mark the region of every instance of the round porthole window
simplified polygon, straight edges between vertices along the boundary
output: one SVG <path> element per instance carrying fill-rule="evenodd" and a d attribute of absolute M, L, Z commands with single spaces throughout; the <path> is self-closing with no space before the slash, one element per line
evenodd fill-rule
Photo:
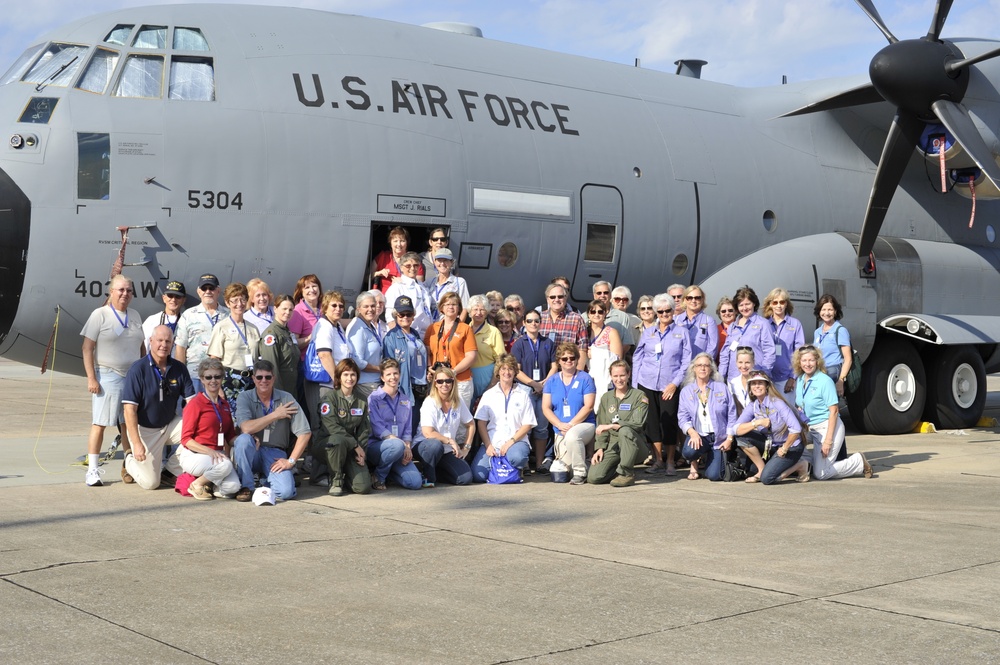
<path fill-rule="evenodd" d="M 996 233 L 994 227 L 991 225 L 987 225 L 986 230 L 986 236 L 989 243 L 994 243 L 996 239 Z"/>
<path fill-rule="evenodd" d="M 689 260 L 686 254 L 681 253 L 674 257 L 672 264 L 672 272 L 676 275 L 680 276 L 687 272 L 689 265 Z"/>
<path fill-rule="evenodd" d="M 766 210 L 763 215 L 763 225 L 766 232 L 771 233 L 775 231 L 777 226 L 777 222 L 775 213 L 770 210 Z"/>
<path fill-rule="evenodd" d="M 518 258 L 519 253 L 516 245 L 511 242 L 505 242 L 500 247 L 498 251 L 498 262 L 501 267 L 508 268 L 514 266 Z"/>

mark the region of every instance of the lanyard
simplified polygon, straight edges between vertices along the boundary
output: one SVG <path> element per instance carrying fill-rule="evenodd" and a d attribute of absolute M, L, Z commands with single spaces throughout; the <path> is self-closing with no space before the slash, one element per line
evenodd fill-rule
<path fill-rule="evenodd" d="M 111 308 L 114 315 L 124 330 L 128 328 L 128 311 L 126 308 L 124 322 L 118 314 L 114 307 L 109 304 L 109 308 Z"/>
<path fill-rule="evenodd" d="M 401 395 L 398 389 L 395 398 L 395 404 L 392 403 L 392 397 L 386 393 L 386 398 L 385 402 L 391 410 L 393 415 L 393 420 L 394 426 L 398 421 L 397 411 Z"/>
<path fill-rule="evenodd" d="M 212 400 L 207 393 L 204 393 L 207 399 L 212 406 L 215 413 L 219 422 L 219 432 L 222 433 L 224 428 L 222 415 L 217 405 Z"/>
<path fill-rule="evenodd" d="M 530 337 L 527 337 L 528 343 L 533 353 L 534 359 L 534 368 L 539 368 L 539 363 L 538 361 L 540 344 L 541 338 L 539 338 L 533 345 Z"/>
<path fill-rule="evenodd" d="M 452 281 L 450 274 L 445 283 L 435 287 L 435 300 L 436 302 L 440 300 L 440 297 L 444 289 L 450 286 Z"/>
<path fill-rule="evenodd" d="M 510 391 L 505 396 L 505 410 L 504 408 L 505 418 L 507 415 L 509 406 L 509 402 L 514 393 L 514 387 L 512 384 Z M 503 393 L 503 389 L 501 387 L 501 393 Z"/>
<path fill-rule="evenodd" d="M 475 328 L 474 334 L 479 334 L 479 333 L 485 326 L 487 322 L 485 320 L 476 330 Z"/>
<path fill-rule="evenodd" d="M 150 353 L 147 356 L 151 365 L 155 371 L 158 377 L 159 381 L 159 401 L 163 402 L 164 396 L 164 388 L 165 380 L 164 376 L 160 371 L 158 367 L 153 360 Z"/>
<path fill-rule="evenodd" d="M 208 311 L 204 312 L 206 318 L 210 324 L 210 327 L 214 327 L 217 323 L 220 315 L 217 309 L 214 317 L 209 316 L 207 312 Z"/>
<path fill-rule="evenodd" d="M 318 308 L 314 310 L 303 298 L 302 302 L 305 306 L 308 312 L 312 315 L 313 319 L 313 325 L 315 325 L 321 317 L 320 312 Z"/>
<path fill-rule="evenodd" d="M 364 324 L 368 330 L 376 339 L 380 347 L 383 342 L 377 330 L 376 326 L 364 322 Z"/>
<path fill-rule="evenodd" d="M 269 323 L 273 322 L 273 313 L 269 310 L 259 314 L 256 310 L 252 309 L 249 312 L 249 314 L 257 318 Z"/>
<path fill-rule="evenodd" d="M 338 333 L 344 345 L 348 344 L 346 337 L 339 323 L 332 324 L 335 329 Z"/>
<path fill-rule="evenodd" d="M 262 411 L 264 416 L 266 416 L 273 412 L 275 404 L 275 400 L 273 395 L 273 393 L 269 404 L 266 408 L 260 399 L 258 395 L 258 402 L 261 406 Z"/>
<path fill-rule="evenodd" d="M 169 327 L 171 331 L 176 332 L 176 328 L 179 317 L 175 317 L 174 323 L 171 323 L 166 321 L 167 314 L 165 310 L 161 314 L 160 321 L 160 325 L 165 325 Z"/>
<path fill-rule="evenodd" d="M 595 345 L 596 341 L 601 335 L 607 327 L 606 325 L 602 326 L 601 330 L 590 340 L 590 345 L 593 346 Z"/>
<path fill-rule="evenodd" d="M 233 328 L 237 331 L 246 347 L 249 348 L 247 335 L 244 331 L 239 328 L 230 315 L 229 320 L 231 321 Z M 246 324 L 244 321 L 244 329 L 246 328 Z"/>

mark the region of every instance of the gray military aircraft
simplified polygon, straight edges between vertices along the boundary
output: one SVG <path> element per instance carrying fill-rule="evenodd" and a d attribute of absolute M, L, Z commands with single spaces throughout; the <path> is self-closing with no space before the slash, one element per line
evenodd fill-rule
<path fill-rule="evenodd" d="M 237 5 L 175 5 L 127 9 L 76 21 L 29 47 L 0 80 L 0 127 L 9 138 L 0 158 L 0 354 L 41 365 L 59 307 L 58 353 L 79 367 L 81 322 L 104 300 L 110 267 L 123 243 L 118 227 L 130 227 L 123 271 L 137 283 L 136 308 L 151 314 L 165 281 L 214 272 L 224 281 L 258 277 L 285 289 L 309 271 L 350 297 L 366 287 L 370 260 L 395 225 L 407 227 L 421 250 L 432 227 L 448 228 L 459 269 L 475 292 L 496 286 L 536 298 L 549 276 L 572 274 L 574 300 L 589 300 L 591 283 L 604 279 L 653 294 L 673 282 L 700 283 L 713 300 L 748 282 L 760 293 L 784 285 L 805 313 L 823 292 L 837 295 L 864 362 L 863 384 L 848 400 L 856 425 L 876 434 L 908 431 L 924 416 L 947 428 L 974 425 L 984 409 L 986 372 L 1000 368 L 1000 257 L 997 246 L 1000 73 L 995 40 L 939 38 L 952 2 L 939 1 L 927 36 L 898 41 L 869 0 L 856 0 L 890 42 L 872 61 L 870 76 L 747 89 L 700 80 L 698 61 L 680 61 L 673 75 L 487 40 L 477 28 L 460 24 L 417 26 L 309 10 Z"/>

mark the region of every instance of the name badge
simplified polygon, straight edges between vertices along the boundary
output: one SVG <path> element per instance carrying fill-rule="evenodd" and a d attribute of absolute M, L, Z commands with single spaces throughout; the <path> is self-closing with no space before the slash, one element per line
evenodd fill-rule
<path fill-rule="evenodd" d="M 532 380 L 535 381 L 539 381 L 540 379 L 540 369 L 536 368 L 532 370 Z"/>
<path fill-rule="evenodd" d="M 778 357 L 782 356 L 782 346 L 778 345 L 775 345 L 775 356 Z"/>
<path fill-rule="evenodd" d="M 655 353 L 660 354 L 662 353 L 662 347 L 661 343 L 657 342 L 654 349 Z"/>
<path fill-rule="evenodd" d="M 398 426 L 394 424 L 391 428 L 391 432 L 392 436 L 397 437 L 398 437 Z"/>
<path fill-rule="evenodd" d="M 623 403 L 619 405 L 619 410 L 622 411 L 630 411 L 631 409 L 631 404 L 627 403 Z"/>
<path fill-rule="evenodd" d="M 550 340 L 554 342 L 556 341 L 556 334 L 555 332 L 551 332 L 547 335 Z"/>
<path fill-rule="evenodd" d="M 223 432 L 219 432 L 217 436 L 217 447 L 219 448 L 223 448 L 225 444 L 224 434 Z"/>
<path fill-rule="evenodd" d="M 248 369 L 252 369 L 253 365 L 253 354 L 245 354 L 244 357 L 244 361 Z"/>
<path fill-rule="evenodd" d="M 579 381 L 574 381 L 574 382 L 571 387 L 571 388 L 575 390 L 579 388 Z"/>
<path fill-rule="evenodd" d="M 351 408 L 350 411 L 351 416 L 362 416 L 363 414 L 363 408 Z"/>
<path fill-rule="evenodd" d="M 733 340 L 730 344 L 730 350 L 735 352 L 739 345 L 737 340 Z"/>
<path fill-rule="evenodd" d="M 422 355 L 418 353 L 416 356 L 416 364 L 418 368 L 422 368 L 423 366 L 423 359 Z"/>
<path fill-rule="evenodd" d="M 265 444 L 269 442 L 270 434 L 270 429 L 265 429 L 264 431 L 263 429 L 262 439 Z"/>
<path fill-rule="evenodd" d="M 562 417 L 565 418 L 572 418 L 572 415 L 570 407 L 568 404 L 564 404 L 562 410 Z"/>

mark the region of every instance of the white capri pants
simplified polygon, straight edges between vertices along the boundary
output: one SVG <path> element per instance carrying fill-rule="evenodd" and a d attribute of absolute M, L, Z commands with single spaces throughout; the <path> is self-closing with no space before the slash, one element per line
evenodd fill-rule
<path fill-rule="evenodd" d="M 233 496 L 242 488 L 239 477 L 232 462 L 227 458 L 216 464 L 210 455 L 194 452 L 181 445 L 180 454 L 180 465 L 184 472 L 197 477 L 204 477 L 214 484 L 218 492 L 227 497 Z"/>
<path fill-rule="evenodd" d="M 845 440 L 845 428 L 838 414 L 836 419 L 830 452 L 826 458 L 822 453 L 822 442 L 826 435 L 828 424 L 828 420 L 816 425 L 810 425 L 808 437 L 813 446 L 812 462 L 813 466 L 813 476 L 818 480 L 824 480 L 864 475 L 864 461 L 861 453 L 855 453 L 841 461 L 835 461 Z"/>

